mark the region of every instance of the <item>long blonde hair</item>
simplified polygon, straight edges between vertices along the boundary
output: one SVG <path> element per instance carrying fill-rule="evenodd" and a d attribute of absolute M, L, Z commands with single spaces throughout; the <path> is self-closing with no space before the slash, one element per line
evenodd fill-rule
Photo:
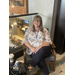
<path fill-rule="evenodd" d="M 37 15 L 35 16 L 34 17 L 33 21 L 36 19 L 40 19 L 40 27 L 39 25 L 40 31 L 44 32 L 43 31 L 43 27 L 42 20 L 41 16 Z M 33 32 L 35 32 L 35 28 L 32 22 L 32 26 Z"/>

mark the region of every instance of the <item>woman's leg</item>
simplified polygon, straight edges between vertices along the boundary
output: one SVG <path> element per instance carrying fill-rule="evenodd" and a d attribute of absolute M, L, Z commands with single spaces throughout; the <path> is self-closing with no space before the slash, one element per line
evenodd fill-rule
<path fill-rule="evenodd" d="M 44 58 L 37 64 L 40 69 L 44 74 L 45 75 L 50 75 L 49 72 L 49 71 Z M 42 49 L 44 52 L 44 57 L 46 57 L 51 54 L 51 51 L 46 51 L 47 49 L 50 50 L 52 48 L 50 47 L 43 47 Z"/>
<path fill-rule="evenodd" d="M 51 53 L 51 46 L 46 46 L 42 47 L 42 48 L 44 55 L 43 56 L 44 58 L 48 57 Z"/>
<path fill-rule="evenodd" d="M 50 55 L 51 53 L 51 47 L 49 46 L 45 46 L 41 48 L 40 48 L 36 54 L 31 54 L 32 58 L 32 61 L 29 63 L 34 67 L 44 58 Z"/>
<path fill-rule="evenodd" d="M 31 63 L 30 61 L 31 66 L 35 67 L 41 60 L 43 57 L 43 50 L 42 49 L 38 49 L 40 50 L 35 54 L 31 54 L 32 59 Z"/>
<path fill-rule="evenodd" d="M 37 64 L 40 69 L 43 73 L 45 75 L 49 75 L 49 71 L 44 58 L 41 60 L 42 61 Z"/>
<path fill-rule="evenodd" d="M 49 75 L 49 72 L 45 61 L 44 58 L 48 56 L 49 54 L 50 56 L 51 51 L 51 47 L 49 46 L 45 46 L 40 49 L 38 50 L 39 51 L 35 54 L 30 55 L 32 56 L 32 60 L 30 64 L 31 64 L 31 66 L 35 67 L 37 64 L 41 70 L 44 74 L 45 75 Z"/>

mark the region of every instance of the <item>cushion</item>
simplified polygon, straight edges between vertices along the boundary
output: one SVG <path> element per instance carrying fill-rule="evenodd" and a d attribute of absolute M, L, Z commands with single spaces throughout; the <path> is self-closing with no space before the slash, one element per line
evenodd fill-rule
<path fill-rule="evenodd" d="M 45 59 L 46 62 L 50 62 L 55 61 L 55 56 L 52 54 L 47 57 Z"/>
<path fill-rule="evenodd" d="M 50 62 L 55 61 L 55 56 L 52 54 L 47 57 L 45 59 L 46 62 Z M 30 56 L 26 54 L 26 63 L 28 63 L 32 60 L 31 56 Z"/>

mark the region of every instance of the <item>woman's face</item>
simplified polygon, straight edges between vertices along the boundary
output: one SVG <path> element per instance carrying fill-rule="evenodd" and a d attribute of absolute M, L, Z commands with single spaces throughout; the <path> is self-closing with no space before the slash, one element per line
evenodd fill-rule
<path fill-rule="evenodd" d="M 40 25 L 40 19 L 38 18 L 33 20 L 33 24 L 35 27 L 39 27 Z"/>

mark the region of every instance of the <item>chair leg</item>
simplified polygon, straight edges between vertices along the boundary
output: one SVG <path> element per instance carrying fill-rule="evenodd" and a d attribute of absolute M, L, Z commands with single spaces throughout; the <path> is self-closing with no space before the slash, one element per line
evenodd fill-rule
<path fill-rule="evenodd" d="M 50 65 L 53 71 L 55 71 L 55 63 L 50 63 Z"/>
<path fill-rule="evenodd" d="M 24 49 L 24 63 L 26 63 L 26 51 Z"/>

